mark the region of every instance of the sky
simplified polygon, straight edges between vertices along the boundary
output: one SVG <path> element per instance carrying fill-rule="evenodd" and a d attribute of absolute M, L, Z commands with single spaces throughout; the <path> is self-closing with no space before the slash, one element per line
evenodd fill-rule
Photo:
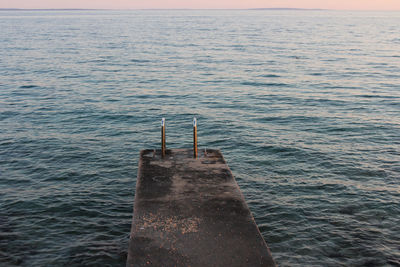
<path fill-rule="evenodd" d="M 175 9 L 179 8 L 200 9 L 235 9 L 258 8 L 306 8 L 329 9 L 352 10 L 400 10 L 400 0 L 310 0 L 0 0 L 0 8 L 27 8 L 31 9 L 73 8 L 108 9 Z"/>

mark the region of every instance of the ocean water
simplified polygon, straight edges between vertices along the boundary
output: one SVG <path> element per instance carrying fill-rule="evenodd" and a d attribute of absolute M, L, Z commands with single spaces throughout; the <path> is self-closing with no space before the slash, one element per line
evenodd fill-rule
<path fill-rule="evenodd" d="M 140 149 L 160 147 L 160 119 L 165 116 L 167 124 L 167 146 L 178 148 L 191 147 L 192 137 L 191 121 L 195 115 L 198 120 L 199 147 L 221 149 L 239 184 L 258 225 L 271 250 L 273 257 L 280 266 L 400 266 L 400 12 L 384 12 L 209 10 L 145 11 L 1 11 L 0 17 L 0 266 L 125 266 L 133 206 L 138 158 Z"/>

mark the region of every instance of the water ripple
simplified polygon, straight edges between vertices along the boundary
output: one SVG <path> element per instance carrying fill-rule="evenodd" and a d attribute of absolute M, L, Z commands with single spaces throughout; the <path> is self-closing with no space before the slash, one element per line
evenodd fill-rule
<path fill-rule="evenodd" d="M 2 11 L 0 15 L 1 36 L 0 146 L 0 266 L 125 265 L 131 222 L 139 149 L 159 147 L 159 119 L 167 118 L 167 146 L 172 147 L 190 147 L 192 142 L 191 121 L 195 115 L 198 119 L 199 147 L 222 149 L 277 263 L 282 266 L 399 266 L 400 186 L 400 98 L 398 83 L 400 67 L 396 31 L 400 27 L 397 12 L 277 11 L 190 10 L 147 11 Z"/>

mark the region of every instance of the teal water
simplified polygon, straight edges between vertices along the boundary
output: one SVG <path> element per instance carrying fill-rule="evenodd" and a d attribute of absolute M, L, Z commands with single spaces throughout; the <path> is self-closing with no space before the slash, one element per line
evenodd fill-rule
<path fill-rule="evenodd" d="M 0 266 L 124 266 L 131 222 L 139 150 L 146 148 L 159 148 L 160 118 L 167 118 L 167 147 L 191 147 L 191 119 L 198 117 L 199 148 L 220 148 L 236 178 L 274 258 L 280 266 L 400 266 L 400 42 L 400 12 L 384 12 L 200 10 L 196 11 L 0 11 Z"/>

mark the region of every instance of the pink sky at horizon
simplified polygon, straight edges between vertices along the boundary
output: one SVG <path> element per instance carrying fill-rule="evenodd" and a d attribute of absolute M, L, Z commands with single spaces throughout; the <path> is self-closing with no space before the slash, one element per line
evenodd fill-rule
<path fill-rule="evenodd" d="M 194 0 L 190 1 L 178 0 L 91 0 L 0 0 L 0 8 L 21 8 L 32 9 L 73 8 L 106 9 L 173 9 L 177 8 L 190 9 L 235 9 L 258 8 L 311 8 L 349 10 L 400 10 L 400 0 L 339 0 L 322 2 L 321 0 L 247 0 L 221 0 L 217 1 L 213 0 Z"/>

